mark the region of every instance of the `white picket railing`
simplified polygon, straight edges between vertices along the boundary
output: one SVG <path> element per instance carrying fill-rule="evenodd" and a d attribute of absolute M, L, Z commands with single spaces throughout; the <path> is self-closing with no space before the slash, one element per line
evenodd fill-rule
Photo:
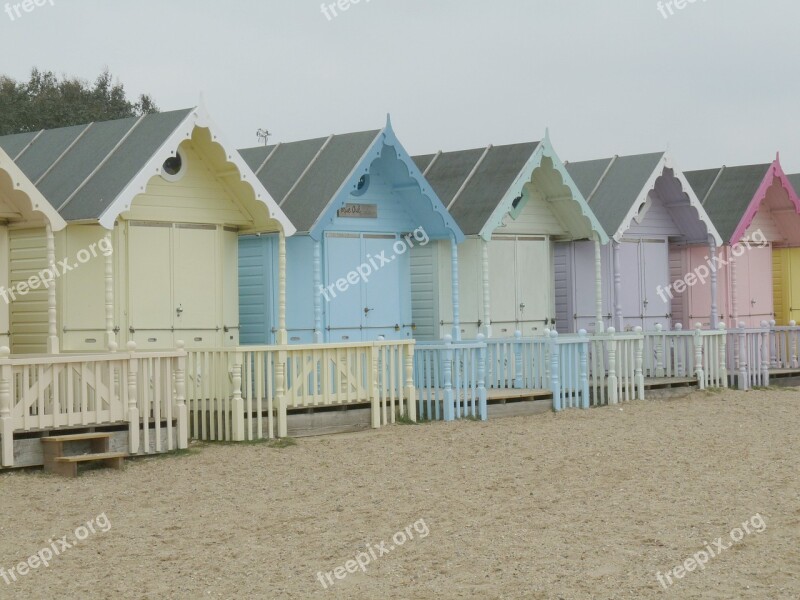
<path fill-rule="evenodd" d="M 188 396 L 191 436 L 201 440 L 240 441 L 287 436 L 287 413 L 288 409 L 371 404 L 371 425 L 376 428 L 396 421 L 398 415 L 416 420 L 415 392 L 412 374 L 414 341 L 379 341 L 362 343 L 273 346 L 244 346 L 236 348 L 190 351 L 187 365 Z"/>
<path fill-rule="evenodd" d="M 453 342 L 451 336 L 446 336 L 442 343 L 418 342 L 414 355 L 414 384 L 418 391 L 418 415 L 420 419 L 449 421 L 468 417 L 487 420 L 486 366 L 487 362 L 487 344 L 481 334 L 476 341 Z"/>
<path fill-rule="evenodd" d="M 770 368 L 774 370 L 777 369 L 788 369 L 795 370 L 800 369 L 800 329 L 795 321 L 791 321 L 789 326 L 776 326 L 775 321 L 771 321 L 770 325 L 771 331 L 771 342 L 770 351 L 771 355 Z"/>
<path fill-rule="evenodd" d="M 187 417 L 185 397 L 184 363 L 186 355 L 181 342 L 176 352 L 136 352 L 136 343 L 130 342 L 126 352 L 111 352 L 104 354 L 79 354 L 11 356 L 8 347 L 0 348 L 0 436 L 2 440 L 2 467 L 13 467 L 13 440 L 15 432 L 89 427 L 119 423 L 129 423 L 129 454 L 160 452 L 186 448 L 188 444 Z M 166 433 L 166 446 L 162 439 L 162 433 Z"/>
<path fill-rule="evenodd" d="M 703 330 L 699 322 L 693 330 L 684 330 L 681 324 L 677 324 L 674 331 L 665 330 L 660 324 L 656 326 L 656 331 L 645 332 L 644 353 L 644 367 L 645 377 L 657 379 L 664 378 L 695 378 L 700 389 L 722 387 L 728 387 L 728 367 L 726 363 L 727 341 L 727 332 L 723 323 L 717 330 Z"/>
<path fill-rule="evenodd" d="M 606 333 L 591 335 L 590 340 L 589 377 L 592 405 L 597 406 L 616 404 L 620 401 L 643 400 L 645 392 L 644 388 L 643 359 L 644 336 L 641 327 L 637 327 L 634 332 L 617 333 L 614 328 L 609 328 Z"/>

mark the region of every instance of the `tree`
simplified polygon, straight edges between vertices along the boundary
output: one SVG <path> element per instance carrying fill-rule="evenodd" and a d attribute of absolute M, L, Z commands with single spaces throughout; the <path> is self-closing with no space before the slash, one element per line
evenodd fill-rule
<path fill-rule="evenodd" d="M 28 82 L 19 82 L 5 75 L 0 75 L 0 135 L 12 134 L 129 117 L 158 112 L 158 107 L 149 95 L 142 94 L 135 103 L 127 99 L 124 87 L 119 81 L 115 82 L 107 69 L 100 74 L 93 85 L 76 77 L 59 79 L 52 71 L 42 71 L 33 67 Z"/>

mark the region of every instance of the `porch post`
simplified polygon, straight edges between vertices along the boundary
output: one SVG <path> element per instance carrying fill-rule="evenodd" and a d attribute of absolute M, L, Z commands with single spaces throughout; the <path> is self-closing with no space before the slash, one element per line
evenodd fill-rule
<path fill-rule="evenodd" d="M 314 240 L 313 259 L 314 288 L 316 291 L 314 299 L 315 324 L 314 339 L 315 343 L 323 343 L 322 330 L 322 292 L 324 289 L 322 283 L 321 244 L 319 240 Z"/>
<path fill-rule="evenodd" d="M 492 338 L 491 313 L 491 299 L 489 269 L 489 256 L 488 243 L 485 239 L 481 239 L 482 253 L 482 276 L 484 317 L 485 321 L 484 326 L 484 333 L 487 339 Z"/>
<path fill-rule="evenodd" d="M 621 301 L 622 292 L 621 287 L 620 249 L 620 242 L 613 242 L 613 263 L 614 281 L 615 301 L 614 299 L 616 322 L 616 330 L 620 331 L 624 331 L 623 315 Z"/>
<path fill-rule="evenodd" d="M 59 354 L 59 341 L 57 329 L 57 307 L 56 284 L 54 279 L 47 287 L 48 297 L 48 327 L 47 350 L 47 354 Z M 54 234 L 51 226 L 48 222 L 46 226 L 46 241 L 47 265 L 54 265 L 56 261 L 55 252 L 55 243 Z"/>
<path fill-rule="evenodd" d="M 602 296 L 602 250 L 599 235 L 595 234 L 594 246 L 595 252 L 595 286 L 596 318 L 596 324 L 595 333 L 600 334 L 604 333 L 603 307 Z"/>
<path fill-rule="evenodd" d="M 106 331 L 106 348 L 112 351 L 112 343 L 116 347 L 116 342 L 114 328 L 114 291 L 113 268 L 113 253 L 110 253 L 105 256 L 105 309 Z"/>
<path fill-rule="evenodd" d="M 738 312 L 737 275 L 737 260 L 733 253 L 729 251 L 730 265 L 730 278 L 729 287 L 731 291 L 731 299 L 730 316 L 735 327 L 739 327 Z"/>
<path fill-rule="evenodd" d="M 455 235 L 451 235 L 451 268 L 452 290 L 453 316 L 452 336 L 454 341 L 461 341 L 460 318 L 459 295 L 458 253 L 457 244 Z"/>
<path fill-rule="evenodd" d="M 709 252 L 712 263 L 710 278 L 711 310 L 710 321 L 710 329 L 713 330 L 717 329 L 719 320 L 718 311 L 718 285 L 717 264 L 715 260 L 717 249 L 716 242 L 713 236 L 709 234 Z"/>
<path fill-rule="evenodd" d="M 12 467 L 14 463 L 13 448 L 13 433 L 14 427 L 12 413 L 12 390 L 11 386 L 12 382 L 11 366 L 9 361 L 10 351 L 8 347 L 5 346 L 0 349 L 0 436 L 2 436 L 0 451 L 0 465 L 7 467 Z"/>
<path fill-rule="evenodd" d="M 278 292 L 279 296 L 278 309 L 278 330 L 276 338 L 277 345 L 286 345 L 288 342 L 288 336 L 286 328 L 286 244 L 284 231 L 279 231 L 279 287 Z"/>

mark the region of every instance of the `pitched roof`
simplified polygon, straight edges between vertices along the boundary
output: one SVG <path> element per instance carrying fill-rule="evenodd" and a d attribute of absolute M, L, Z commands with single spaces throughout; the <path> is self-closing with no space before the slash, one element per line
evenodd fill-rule
<path fill-rule="evenodd" d="M 8 153 L 22 171 L 66 221 L 98 221 L 107 228 L 111 227 L 119 214 L 130 207 L 133 198 L 144 190 L 149 179 L 160 172 L 163 162 L 175 152 L 180 142 L 191 137 L 195 127 L 208 128 L 215 143 L 224 147 L 228 159 L 237 169 L 236 177 L 251 185 L 256 199 L 268 207 L 270 218 L 280 223 L 287 235 L 294 233 L 295 229 L 238 155 L 223 144 L 219 131 L 202 105 L 198 107 L 122 119 L 0 137 L 0 147 Z"/>
<path fill-rule="evenodd" d="M 769 171 L 771 164 L 754 165 L 731 167 L 685 172 L 686 177 L 721 236 L 726 242 L 731 239 Z"/>
<path fill-rule="evenodd" d="M 242 157 L 299 231 L 309 231 L 339 191 L 377 139 L 382 130 L 374 130 L 300 141 L 238 150 Z"/>
<path fill-rule="evenodd" d="M 588 202 L 590 207 L 609 236 L 615 235 L 623 224 L 632 207 L 640 197 L 644 189 L 664 155 L 664 152 L 608 158 L 566 164 L 567 170 Z"/>
<path fill-rule="evenodd" d="M 0 146 L 13 157 L 17 165 L 67 221 L 98 219 L 113 202 L 128 182 L 132 180 L 146 162 L 184 120 L 192 110 L 188 109 L 144 116 L 41 131 L 35 134 L 24 134 L 0 137 Z"/>
<path fill-rule="evenodd" d="M 793 174 L 787 176 L 790 183 L 796 192 L 800 192 L 800 174 Z"/>
<path fill-rule="evenodd" d="M 524 143 L 418 156 L 413 159 L 466 236 L 479 234 L 520 174 L 538 146 L 539 142 Z"/>

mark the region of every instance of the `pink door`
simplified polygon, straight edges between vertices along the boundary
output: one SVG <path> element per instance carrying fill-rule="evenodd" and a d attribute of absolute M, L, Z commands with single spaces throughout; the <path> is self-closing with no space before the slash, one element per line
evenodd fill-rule
<path fill-rule="evenodd" d="M 762 321 L 768 321 L 773 318 L 773 292 L 771 247 L 761 248 L 753 247 L 746 250 L 741 256 L 732 258 L 735 262 L 735 269 L 732 268 L 731 273 L 735 273 L 735 295 L 736 321 L 743 322 L 749 327 L 758 327 Z"/>

